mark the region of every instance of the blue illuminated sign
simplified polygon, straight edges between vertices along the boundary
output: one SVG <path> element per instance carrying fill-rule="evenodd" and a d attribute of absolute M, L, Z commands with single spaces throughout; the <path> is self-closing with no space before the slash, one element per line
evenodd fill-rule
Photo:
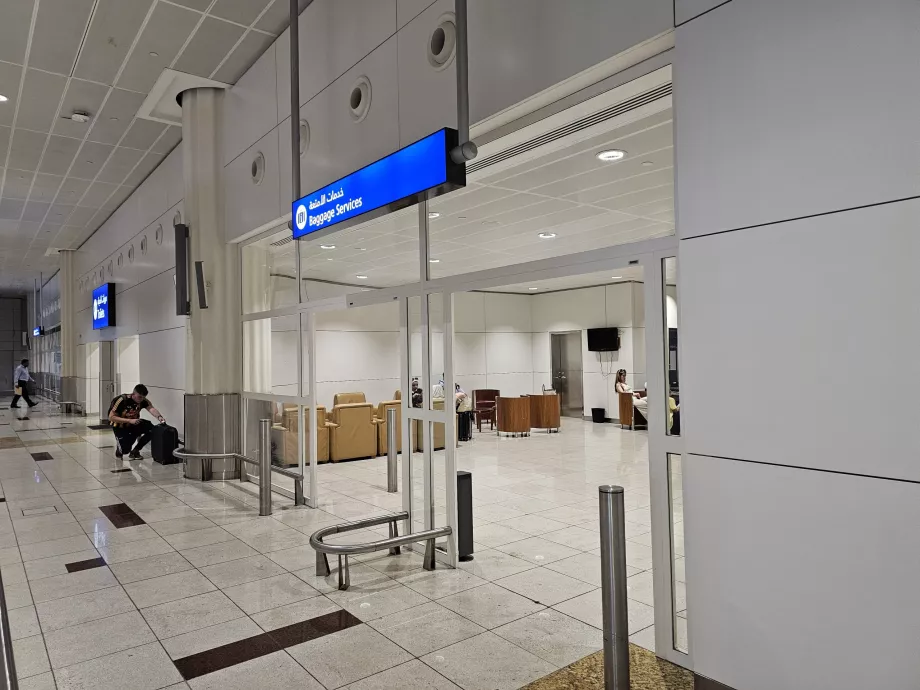
<path fill-rule="evenodd" d="M 298 238 L 359 217 L 363 220 L 409 206 L 425 198 L 431 198 L 465 186 L 465 165 L 453 163 L 449 153 L 457 144 L 458 136 L 455 130 L 443 129 L 292 203 L 293 237 Z"/>
<path fill-rule="evenodd" d="M 93 290 L 92 296 L 93 298 L 92 309 L 92 328 L 96 330 L 114 326 L 116 325 L 115 314 L 115 284 L 111 283 L 106 283 Z"/>
<path fill-rule="evenodd" d="M 33 336 L 35 337 L 39 337 L 44 335 L 43 328 L 41 327 L 34 327 L 33 330 Z"/>

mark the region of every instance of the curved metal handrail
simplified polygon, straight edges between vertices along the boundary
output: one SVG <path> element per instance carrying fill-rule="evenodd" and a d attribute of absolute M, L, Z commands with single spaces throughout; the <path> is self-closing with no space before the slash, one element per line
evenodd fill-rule
<path fill-rule="evenodd" d="M 400 521 L 407 521 L 411 518 L 408 512 L 402 512 L 324 527 L 313 533 L 310 538 L 310 545 L 316 553 L 316 576 L 325 577 L 331 574 L 328 559 L 329 554 L 337 556 L 339 560 L 338 588 L 345 591 L 350 587 L 349 556 L 370 553 L 388 549 L 391 555 L 399 554 L 401 546 L 422 541 L 427 542 L 423 566 L 426 570 L 435 570 L 435 538 L 452 534 L 452 527 L 446 526 L 399 536 L 396 523 Z M 357 544 L 327 544 L 322 541 L 324 537 L 390 523 L 390 538 Z"/>

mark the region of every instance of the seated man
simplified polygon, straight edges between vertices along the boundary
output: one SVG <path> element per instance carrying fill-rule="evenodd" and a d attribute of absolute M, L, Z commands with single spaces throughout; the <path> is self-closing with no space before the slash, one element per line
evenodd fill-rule
<path fill-rule="evenodd" d="M 142 458 L 140 451 L 150 440 L 153 427 L 151 421 L 140 419 L 140 412 L 145 409 L 162 423 L 166 420 L 147 398 L 148 390 L 143 384 L 138 384 L 131 394 L 123 394 L 115 398 L 112 402 L 109 413 L 109 420 L 112 425 L 117 444 L 115 454 L 116 458 L 122 458 L 126 452 L 131 460 L 137 460 Z"/>

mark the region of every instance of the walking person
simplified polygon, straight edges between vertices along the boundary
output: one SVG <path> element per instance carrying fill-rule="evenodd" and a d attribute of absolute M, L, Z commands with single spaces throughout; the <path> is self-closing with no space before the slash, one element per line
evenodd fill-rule
<path fill-rule="evenodd" d="M 13 378 L 14 386 L 19 389 L 22 393 L 15 393 L 10 406 L 11 409 L 17 409 L 20 396 L 24 399 L 30 409 L 38 404 L 30 399 L 28 392 L 28 383 L 34 381 L 29 372 L 29 359 L 23 359 L 18 367 L 16 367 Z"/>
<path fill-rule="evenodd" d="M 115 454 L 116 458 L 122 458 L 125 453 L 133 460 L 143 459 L 140 452 L 151 439 L 154 426 L 149 420 L 139 418 L 141 411 L 146 410 L 161 423 L 165 423 L 165 418 L 152 404 L 147 398 L 148 390 L 144 384 L 137 384 L 131 394 L 123 394 L 115 398 L 111 404 L 108 417 L 113 429 L 117 444 Z"/>

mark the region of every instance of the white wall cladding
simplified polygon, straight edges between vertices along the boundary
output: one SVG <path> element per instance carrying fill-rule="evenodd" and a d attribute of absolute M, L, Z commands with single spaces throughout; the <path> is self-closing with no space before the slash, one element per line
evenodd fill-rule
<path fill-rule="evenodd" d="M 314 190 L 442 127 L 456 125 L 455 63 L 439 71 L 428 60 L 429 39 L 445 13 L 453 11 L 453 0 L 352 0 L 348 3 L 316 0 L 300 16 L 300 117 L 310 124 L 310 148 L 301 160 L 303 192 Z M 603 0 L 578 0 L 564 4 L 551 0 L 471 0 L 469 4 L 470 27 L 471 119 L 479 122 L 673 27 L 673 8 L 670 0 L 630 0 L 614 3 Z M 289 32 L 285 32 L 239 81 L 225 100 L 224 156 L 226 169 L 227 237 L 229 242 L 290 211 L 290 109 Z M 267 174 L 262 186 L 274 185 L 277 206 L 273 213 L 262 205 L 270 193 L 260 190 L 258 208 L 240 217 L 230 199 L 245 197 L 244 188 L 253 186 L 248 170 L 257 144 L 275 129 L 278 141 L 278 176 L 274 184 Z M 368 77 L 372 91 L 370 113 L 358 123 L 349 114 L 348 99 L 357 77 Z"/>

